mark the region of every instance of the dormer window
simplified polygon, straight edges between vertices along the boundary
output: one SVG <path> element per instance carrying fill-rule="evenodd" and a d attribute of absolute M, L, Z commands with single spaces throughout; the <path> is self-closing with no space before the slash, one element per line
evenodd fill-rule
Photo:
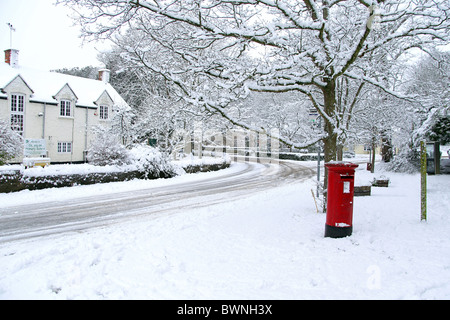
<path fill-rule="evenodd" d="M 24 102 L 25 98 L 24 95 L 14 94 L 11 97 L 11 111 L 14 112 L 19 112 L 23 113 L 24 111 Z"/>
<path fill-rule="evenodd" d="M 11 115 L 10 119 L 11 123 L 11 129 L 17 132 L 21 135 L 23 135 L 24 127 L 24 112 L 25 100 L 25 96 L 20 94 L 12 94 L 11 97 L 11 111 L 10 115 Z"/>
<path fill-rule="evenodd" d="M 67 100 L 61 100 L 60 103 L 60 116 L 63 117 L 71 117 L 73 116 L 72 112 L 71 101 Z"/>
<path fill-rule="evenodd" d="M 107 106 L 102 106 L 102 105 L 99 107 L 100 111 L 100 119 L 103 120 L 108 120 L 109 118 L 109 107 Z"/>

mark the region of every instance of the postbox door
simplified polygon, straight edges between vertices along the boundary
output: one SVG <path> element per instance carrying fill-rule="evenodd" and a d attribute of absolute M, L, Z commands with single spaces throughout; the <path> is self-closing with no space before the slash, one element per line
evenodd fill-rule
<path fill-rule="evenodd" d="M 352 225 L 353 206 L 354 188 L 354 176 L 350 175 L 341 175 L 340 180 L 340 188 L 342 192 L 340 202 L 340 212 L 337 217 L 338 221 L 334 222 L 342 226 L 348 226 Z"/>
<path fill-rule="evenodd" d="M 328 210 L 330 214 L 327 214 L 327 225 L 338 227 L 351 226 L 352 222 L 353 208 L 354 184 L 354 175 L 335 174 L 331 182 L 334 184 L 329 193 L 328 197 L 330 197 L 327 210 Z"/>

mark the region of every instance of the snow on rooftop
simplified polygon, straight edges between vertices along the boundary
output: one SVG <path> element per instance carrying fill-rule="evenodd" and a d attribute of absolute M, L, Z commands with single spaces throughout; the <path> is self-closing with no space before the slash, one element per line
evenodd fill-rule
<path fill-rule="evenodd" d="M 20 75 L 22 78 L 33 91 L 30 100 L 36 102 L 55 103 L 58 101 L 53 98 L 67 83 L 78 97 L 77 106 L 97 108 L 94 102 L 98 100 L 105 90 L 113 100 L 116 106 L 127 106 L 127 104 L 123 99 L 111 85 L 102 81 L 73 76 L 59 73 L 39 70 L 20 66 L 13 68 L 9 64 L 0 62 L 0 90 L 4 88 L 13 80 Z M 0 96 L 6 97 L 6 94 L 0 92 Z"/>

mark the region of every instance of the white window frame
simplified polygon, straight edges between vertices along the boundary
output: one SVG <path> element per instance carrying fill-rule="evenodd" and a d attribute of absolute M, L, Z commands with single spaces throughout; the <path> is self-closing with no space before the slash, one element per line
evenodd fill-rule
<path fill-rule="evenodd" d="M 11 94 L 10 111 L 10 121 L 11 129 L 15 131 L 21 135 L 23 135 L 24 131 L 25 123 L 25 94 L 16 93 Z"/>
<path fill-rule="evenodd" d="M 72 118 L 73 116 L 73 114 L 72 101 L 68 100 L 61 100 L 60 103 L 60 114 L 59 112 L 60 117 Z"/>
<path fill-rule="evenodd" d="M 10 106 L 11 108 L 11 112 L 20 113 L 24 113 L 25 103 L 25 95 L 21 94 L 13 93 L 15 94 L 11 94 L 11 102 Z"/>
<path fill-rule="evenodd" d="M 57 152 L 61 154 L 62 153 L 72 153 L 73 147 L 73 146 L 72 142 L 58 142 L 57 145 Z"/>
<path fill-rule="evenodd" d="M 104 105 L 100 105 L 99 108 L 99 114 L 100 120 L 109 120 L 110 108 L 109 106 Z"/>

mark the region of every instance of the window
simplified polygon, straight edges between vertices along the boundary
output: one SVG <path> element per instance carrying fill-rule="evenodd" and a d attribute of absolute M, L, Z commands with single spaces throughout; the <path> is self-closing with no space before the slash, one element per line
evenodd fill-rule
<path fill-rule="evenodd" d="M 23 134 L 24 120 L 24 116 L 19 114 L 11 114 L 11 129 L 18 132 L 18 133 L 22 135 Z"/>
<path fill-rule="evenodd" d="M 71 153 L 72 151 L 72 142 L 58 142 L 57 149 L 58 147 L 58 153 Z"/>
<path fill-rule="evenodd" d="M 108 120 L 109 118 L 109 110 L 108 106 L 100 106 L 100 119 L 103 120 Z"/>
<path fill-rule="evenodd" d="M 23 135 L 24 127 L 24 119 L 25 101 L 25 97 L 24 95 L 16 94 L 12 94 L 11 97 L 11 129 L 17 132 L 21 135 Z"/>
<path fill-rule="evenodd" d="M 70 117 L 72 116 L 71 107 L 71 102 L 67 100 L 61 100 L 60 105 L 60 116 L 65 117 Z"/>
<path fill-rule="evenodd" d="M 24 96 L 22 95 L 13 94 L 11 97 L 11 112 L 19 112 L 23 113 L 24 111 Z"/>

